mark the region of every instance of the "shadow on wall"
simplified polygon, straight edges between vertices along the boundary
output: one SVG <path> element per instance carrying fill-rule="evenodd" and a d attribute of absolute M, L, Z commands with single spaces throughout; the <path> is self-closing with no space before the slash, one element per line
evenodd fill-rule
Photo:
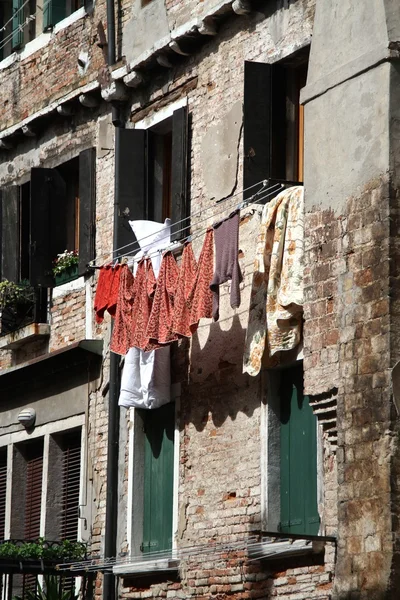
<path fill-rule="evenodd" d="M 182 426 L 187 423 L 192 423 L 198 431 L 203 431 L 209 419 L 209 413 L 215 426 L 219 427 L 229 418 L 234 421 L 240 411 L 250 418 L 256 409 L 260 407 L 260 378 L 252 378 L 242 373 L 242 364 L 244 344 L 246 331 L 241 325 L 239 315 L 235 313 L 233 317 L 207 325 L 209 333 L 205 343 L 201 346 L 198 334 L 193 335 L 190 358 L 189 377 L 190 385 L 182 397 L 186 399 L 182 407 Z M 231 326 L 228 330 L 224 330 L 222 324 L 227 321 L 231 321 Z"/>

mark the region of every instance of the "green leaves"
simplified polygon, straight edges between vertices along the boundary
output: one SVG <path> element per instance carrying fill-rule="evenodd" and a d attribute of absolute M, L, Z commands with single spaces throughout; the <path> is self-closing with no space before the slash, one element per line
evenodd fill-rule
<path fill-rule="evenodd" d="M 2 310 L 8 306 L 30 302 L 32 302 L 32 294 L 33 290 L 27 281 L 23 281 L 17 284 L 8 280 L 0 281 L 0 310 Z"/>
<path fill-rule="evenodd" d="M 63 590 L 61 577 L 53 576 L 44 576 L 44 584 L 43 589 L 38 582 L 36 591 L 27 590 L 25 594 L 24 600 L 75 600 L 79 597 L 74 594 L 73 590 Z M 22 600 L 22 597 L 15 596 L 12 600 Z"/>
<path fill-rule="evenodd" d="M 23 560 L 42 560 L 56 562 L 84 559 L 86 555 L 86 548 L 85 544 L 68 540 L 52 543 L 47 542 L 44 538 L 38 538 L 38 541 L 21 542 L 7 541 L 0 543 L 0 559 Z"/>

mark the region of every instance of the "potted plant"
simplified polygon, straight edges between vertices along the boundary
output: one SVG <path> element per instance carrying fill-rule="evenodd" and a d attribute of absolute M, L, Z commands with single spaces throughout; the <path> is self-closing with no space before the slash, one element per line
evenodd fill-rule
<path fill-rule="evenodd" d="M 28 316 L 31 314 L 34 303 L 34 291 L 27 281 L 23 281 L 19 283 L 16 283 L 6 280 L 0 282 L 0 303 L 1 333 L 3 334 L 13 330 L 24 325 Z"/>
<path fill-rule="evenodd" d="M 53 273 L 55 280 L 55 284 L 58 285 L 62 284 L 77 278 L 78 274 L 78 268 L 79 258 L 77 250 L 70 251 L 66 250 L 64 252 L 57 255 L 53 262 Z"/>

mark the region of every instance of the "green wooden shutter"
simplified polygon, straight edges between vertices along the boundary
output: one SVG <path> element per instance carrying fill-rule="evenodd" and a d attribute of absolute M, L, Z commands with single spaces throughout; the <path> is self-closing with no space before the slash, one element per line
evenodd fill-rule
<path fill-rule="evenodd" d="M 281 531 L 298 534 L 318 534 L 319 520 L 317 504 L 317 460 L 316 419 L 310 406 L 308 397 L 303 395 L 303 374 L 301 365 L 284 372 L 280 389 L 281 415 L 280 439 L 281 487 Z"/>
<path fill-rule="evenodd" d="M 143 552 L 156 552 L 172 548 L 173 487 L 174 434 L 175 412 L 175 406 L 172 402 L 158 409 L 144 412 L 145 434 L 144 496 L 143 548 Z"/>
<path fill-rule="evenodd" d="M 22 26 L 24 19 L 24 12 L 22 8 L 23 0 L 12 0 L 12 49 L 17 49 L 21 47 L 23 42 L 23 31 L 20 27 Z"/>
<path fill-rule="evenodd" d="M 45 0 L 44 4 L 43 15 L 43 30 L 45 31 L 57 24 L 60 21 L 66 17 L 66 4 L 65 0 Z"/>

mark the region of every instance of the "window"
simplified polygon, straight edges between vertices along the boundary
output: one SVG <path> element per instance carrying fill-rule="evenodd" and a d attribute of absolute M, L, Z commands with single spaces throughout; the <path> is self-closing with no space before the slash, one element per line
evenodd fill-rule
<path fill-rule="evenodd" d="M 0 448 L 0 526 L 3 532 L 7 529 L 6 522 L 7 485 L 11 486 L 11 504 L 8 508 L 11 520 L 8 527 L 11 539 L 35 539 L 41 536 L 54 541 L 67 539 L 73 541 L 78 541 L 79 506 L 81 489 L 82 431 L 81 427 L 50 434 L 34 439 L 13 444 L 12 476 L 7 481 L 7 447 Z"/>
<path fill-rule="evenodd" d="M 300 104 L 300 90 L 306 84 L 308 51 L 306 55 L 302 52 L 294 57 L 288 62 L 271 65 L 265 63 L 245 62 L 244 77 L 244 190 L 264 179 L 274 179 L 286 181 L 303 182 L 303 172 L 304 118 L 303 108 Z M 252 195 L 250 190 L 245 197 Z"/>
<path fill-rule="evenodd" d="M 93 9 L 93 0 L 2 0 L 0 3 L 0 29 L 4 29 L 0 33 L 0 60 L 21 49 L 28 43 L 43 32 L 49 31 L 59 22 L 84 6 L 87 13 L 91 13 Z"/>
<path fill-rule="evenodd" d="M 173 223 L 181 220 L 189 215 L 187 188 L 188 156 L 188 116 L 186 106 L 174 111 L 171 116 L 155 126 L 148 129 L 116 129 L 116 193 L 119 206 L 118 243 L 120 247 L 132 243 L 132 233 L 127 220 L 148 219 L 162 222 L 166 217 L 170 217 Z M 172 241 L 184 237 L 184 232 L 178 231 L 183 228 L 181 223 L 172 229 Z"/>
<path fill-rule="evenodd" d="M 78 250 L 79 256 L 78 275 L 86 273 L 88 262 L 94 258 L 95 152 L 93 148 L 80 153 L 79 156 L 55 168 L 32 168 L 30 182 L 20 186 L 10 186 L 1 190 L 1 229 L 0 233 L 1 251 L 1 278 L 16 282 L 27 278 L 33 286 L 52 287 L 54 283 L 52 272 L 53 261 L 57 255 L 65 250 Z"/>
<path fill-rule="evenodd" d="M 262 439 L 262 462 L 263 528 L 268 531 L 277 531 L 303 535 L 308 534 L 317 535 L 319 530 L 317 471 L 317 420 L 309 403 L 309 398 L 303 394 L 303 367 L 300 363 L 285 369 L 268 371 L 268 400 L 262 411 L 263 434 Z"/>
<path fill-rule="evenodd" d="M 147 553 L 172 549 L 173 521 L 173 487 L 175 408 L 175 403 L 170 403 L 156 410 L 143 411 L 144 432 L 145 436 L 144 459 L 144 488 L 143 533 L 142 552 Z"/>
<path fill-rule="evenodd" d="M 176 402 L 171 402 L 157 409 L 151 410 L 130 409 L 129 448 L 128 513 L 126 529 L 131 555 L 138 557 L 142 554 L 172 550 L 177 517 L 177 509 L 175 489 L 177 485 L 178 451 L 176 447 Z M 140 559 L 122 567 L 124 573 L 142 573 L 142 563 Z M 158 564 L 158 568 L 163 569 L 165 565 Z M 126 524 L 121 524 L 124 530 Z"/>
<path fill-rule="evenodd" d="M 36 33 L 36 26 L 35 19 L 29 19 L 30 15 L 34 15 L 36 11 L 36 4 L 35 0 L 28 0 L 28 3 L 24 0 L 5 0 L 0 3 L 0 28 L 5 28 L 0 34 L 0 60 L 7 57 L 13 52 L 20 49 L 35 37 Z"/>

